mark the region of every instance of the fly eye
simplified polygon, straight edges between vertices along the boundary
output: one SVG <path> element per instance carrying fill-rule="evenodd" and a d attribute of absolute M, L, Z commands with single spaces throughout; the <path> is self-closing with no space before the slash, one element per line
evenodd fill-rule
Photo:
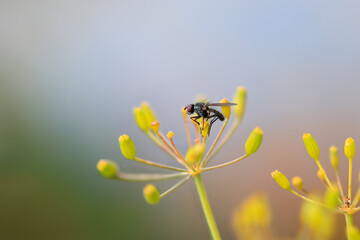
<path fill-rule="evenodd" d="M 187 112 L 189 113 L 193 113 L 194 109 L 194 105 L 192 104 L 191 104 L 187 106 Z"/>

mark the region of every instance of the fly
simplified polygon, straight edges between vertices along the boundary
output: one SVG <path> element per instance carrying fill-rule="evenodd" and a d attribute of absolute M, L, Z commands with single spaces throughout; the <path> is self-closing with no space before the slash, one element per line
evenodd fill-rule
<path fill-rule="evenodd" d="M 238 105 L 235 103 L 213 103 L 199 102 L 194 104 L 190 104 L 184 107 L 184 110 L 187 110 L 187 114 L 190 115 L 194 113 L 197 115 L 195 116 L 190 117 L 191 120 L 199 125 L 201 124 L 197 121 L 197 120 L 202 117 L 204 122 L 205 119 L 206 121 L 210 120 L 208 134 L 209 137 L 210 135 L 210 131 L 213 123 L 217 121 L 218 119 L 223 122 L 225 118 L 223 114 L 215 109 L 214 109 L 210 107 L 219 106 L 227 106 Z"/>

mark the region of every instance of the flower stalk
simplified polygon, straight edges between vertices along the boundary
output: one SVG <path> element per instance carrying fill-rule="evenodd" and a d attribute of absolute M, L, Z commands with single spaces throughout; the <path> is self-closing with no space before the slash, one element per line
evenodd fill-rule
<path fill-rule="evenodd" d="M 225 104 L 230 102 L 225 98 L 220 101 L 222 113 L 216 110 L 210 109 L 207 115 L 191 118 L 192 122 L 195 127 L 195 133 L 196 139 L 192 142 L 190 132 L 188 119 L 187 115 L 193 113 L 194 104 L 189 105 L 181 110 L 184 123 L 188 148 L 185 155 L 180 152 L 173 141 L 174 131 L 169 131 L 166 135 L 167 139 L 162 134 L 160 128 L 160 124 L 154 112 L 149 104 L 145 102 L 138 107 L 134 108 L 134 113 L 135 121 L 140 129 L 158 146 L 181 165 L 181 168 L 166 165 L 148 160 L 137 156 L 135 144 L 128 135 L 122 135 L 119 140 L 121 151 L 126 158 L 143 164 L 177 172 L 172 174 L 134 174 L 121 172 L 114 162 L 106 160 L 100 160 L 98 164 L 98 171 L 106 178 L 125 181 L 158 181 L 179 178 L 181 180 L 161 194 L 154 184 L 149 184 L 144 188 L 143 193 L 145 200 L 150 204 L 157 204 L 166 196 L 187 182 L 190 178 L 194 179 L 195 183 L 203 210 L 211 235 L 213 239 L 221 239 L 205 190 L 201 177 L 201 173 L 231 165 L 244 159 L 257 152 L 261 144 L 263 132 L 259 127 L 256 127 L 249 136 L 244 148 L 245 154 L 238 158 L 215 166 L 208 167 L 209 162 L 232 136 L 240 124 L 244 114 L 246 99 L 246 91 L 244 87 L 239 87 L 236 92 L 234 98 L 234 104 Z M 206 145 L 209 141 L 209 134 L 211 126 L 216 119 L 211 122 L 211 111 L 215 112 L 221 121 L 224 121 L 222 127 L 206 153 Z M 222 140 L 220 140 L 230 119 L 231 113 L 231 105 L 234 105 L 235 119 L 230 129 Z"/>
<path fill-rule="evenodd" d="M 209 227 L 212 238 L 212 239 L 216 240 L 220 240 L 221 238 L 211 209 L 205 190 L 200 174 L 199 174 L 194 177 L 194 179 L 199 196 L 206 220 Z"/>

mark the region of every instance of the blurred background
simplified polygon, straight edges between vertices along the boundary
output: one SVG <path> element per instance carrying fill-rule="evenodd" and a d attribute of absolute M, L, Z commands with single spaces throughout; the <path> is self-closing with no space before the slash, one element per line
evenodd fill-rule
<path fill-rule="evenodd" d="M 244 142 L 254 126 L 260 126 L 264 132 L 263 143 L 258 153 L 235 165 L 204 174 L 203 179 L 223 239 L 235 239 L 230 222 L 233 211 L 239 203 L 252 193 L 262 191 L 268 195 L 273 211 L 273 227 L 278 236 L 289 238 L 295 237 L 300 225 L 298 217 L 302 201 L 279 187 L 270 176 L 271 171 L 278 169 L 290 178 L 296 175 L 302 176 L 307 190 L 323 190 L 322 183 L 317 179 L 315 162 L 308 156 L 302 141 L 302 133 L 310 132 L 318 142 L 324 167 L 329 171 L 330 178 L 334 178 L 328 160 L 328 148 L 333 144 L 339 147 L 341 175 L 344 184 L 347 178 L 347 162 L 342 151 L 345 139 L 351 135 L 360 145 L 360 54 L 359 1 L 353 1 L 133 1 L 13 1 L 1 0 L 0 5 L 0 189 L 0 239 L 210 239 L 208 230 L 194 185 L 192 180 L 162 200 L 160 204 L 151 207 L 144 200 L 142 194 L 144 184 L 104 180 L 96 170 L 97 159 L 104 158 L 116 160 L 123 171 L 140 173 L 164 172 L 123 158 L 118 145 L 118 137 L 126 132 L 134 140 L 139 156 L 162 163 L 176 165 L 140 131 L 134 121 L 132 109 L 146 99 L 155 109 L 163 131 L 175 131 L 175 143 L 184 152 L 187 145 L 180 108 L 192 102 L 198 94 L 206 94 L 210 101 L 216 102 L 225 97 L 231 100 L 237 86 L 245 86 L 248 91 L 248 103 L 244 121 L 232 139 L 213 161 L 213 165 L 234 159 L 244 153 Z M 337 220 L 339 231 L 337 239 L 344 238 L 345 221 L 340 215 Z M 358 157 L 354 161 L 354 179 L 356 179 L 360 164 Z M 174 183 L 170 181 L 156 184 L 164 191 Z M 210 140 L 215 138 L 221 124 L 216 122 Z M 360 226 L 360 217 L 355 217 L 355 225 Z"/>

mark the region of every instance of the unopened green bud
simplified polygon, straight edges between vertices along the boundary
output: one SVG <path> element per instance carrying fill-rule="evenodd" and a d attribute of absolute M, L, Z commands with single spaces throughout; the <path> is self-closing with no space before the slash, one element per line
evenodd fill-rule
<path fill-rule="evenodd" d="M 117 166 L 113 161 L 105 160 L 102 159 L 98 161 L 97 166 L 98 171 L 100 172 L 103 177 L 108 178 L 115 178 L 117 175 L 118 170 Z"/>
<path fill-rule="evenodd" d="M 147 119 L 142 109 L 138 107 L 135 107 L 133 111 L 135 119 L 136 122 L 141 130 L 146 131 L 150 129 L 150 123 L 148 123 Z"/>
<path fill-rule="evenodd" d="M 311 203 L 307 202 L 304 202 L 301 209 L 301 219 L 303 224 L 308 227 L 313 231 L 318 231 L 319 227 L 323 225 L 324 223 L 325 215 L 324 217 L 324 212 L 322 208 L 316 204 Z"/>
<path fill-rule="evenodd" d="M 258 127 L 256 127 L 251 133 L 248 138 L 245 144 L 245 151 L 248 156 L 255 153 L 259 148 L 261 144 L 263 136 L 263 131 Z"/>
<path fill-rule="evenodd" d="M 133 142 L 129 136 L 124 134 L 125 135 L 120 136 L 119 138 L 119 142 L 122 153 L 124 156 L 125 157 L 129 159 L 135 159 L 136 151 L 136 150 L 135 146 Z"/>
<path fill-rule="evenodd" d="M 146 201 L 150 204 L 156 204 L 160 202 L 160 195 L 159 191 L 156 187 L 156 186 L 152 184 L 149 184 L 145 186 L 143 190 L 143 194 Z"/>
<path fill-rule="evenodd" d="M 315 160 L 319 160 L 319 154 L 320 154 L 318 145 L 313 137 L 308 133 L 304 133 L 303 135 L 303 139 L 304 143 L 309 155 Z"/>
<path fill-rule="evenodd" d="M 347 227 L 347 230 L 348 240 L 359 240 L 360 238 L 360 232 L 358 228 L 352 225 L 351 225 Z"/>
<path fill-rule="evenodd" d="M 303 189 L 303 183 L 302 178 L 298 177 L 300 176 L 296 176 L 292 178 L 292 184 L 298 189 L 302 191 Z"/>
<path fill-rule="evenodd" d="M 338 207 L 339 204 L 338 199 L 338 192 L 336 188 L 330 189 L 332 188 L 328 188 L 326 191 L 325 195 L 325 199 L 324 200 L 327 205 L 332 208 L 334 208 Z"/>
<path fill-rule="evenodd" d="M 269 204 L 269 200 L 267 196 L 263 193 L 257 193 L 252 195 L 242 202 L 238 207 L 234 213 L 233 222 L 233 226 L 235 231 L 241 235 L 240 231 L 244 231 L 244 228 L 249 227 L 247 228 L 254 229 L 260 229 L 263 227 L 270 227 L 271 219 L 271 210 Z"/>
<path fill-rule="evenodd" d="M 345 154 L 348 159 L 352 160 L 355 154 L 356 149 L 355 142 L 353 138 L 347 138 L 345 142 L 344 151 Z"/>
<path fill-rule="evenodd" d="M 339 164 L 338 151 L 337 147 L 333 146 L 331 146 L 329 150 L 330 154 L 330 162 L 333 168 L 333 169 L 337 171 L 338 169 Z"/>
<path fill-rule="evenodd" d="M 152 122 L 154 122 L 156 120 L 156 116 L 153 110 L 148 102 L 142 102 L 140 106 L 143 113 L 146 119 L 148 127 Z"/>
<path fill-rule="evenodd" d="M 234 97 L 233 102 L 237 104 L 238 105 L 234 106 L 234 111 L 238 119 L 242 119 L 245 112 L 246 106 L 247 92 L 245 88 L 243 87 L 238 87 L 235 93 Z"/>
<path fill-rule="evenodd" d="M 186 161 L 191 165 L 195 163 L 196 163 L 201 160 L 203 154 L 203 150 L 204 150 L 202 145 L 200 144 L 196 144 L 192 146 L 191 146 L 188 150 L 186 154 Z"/>
<path fill-rule="evenodd" d="M 230 117 L 231 113 L 231 107 L 229 106 L 222 106 L 221 109 L 222 107 L 222 112 L 225 117 L 226 118 L 228 119 Z M 219 102 L 222 103 L 229 103 L 229 101 L 225 98 L 224 98 Z"/>
<path fill-rule="evenodd" d="M 277 170 L 276 170 L 271 173 L 272 178 L 279 184 L 279 186 L 286 190 L 290 191 L 291 189 L 289 180 L 286 177 L 286 176 Z"/>
<path fill-rule="evenodd" d="M 325 171 L 323 169 L 319 169 L 317 172 L 317 177 L 318 175 L 319 179 L 323 181 L 325 178 Z"/>
<path fill-rule="evenodd" d="M 204 136 L 204 137 L 208 135 L 209 133 L 209 123 L 206 121 L 205 121 L 200 124 L 200 125 L 202 136 Z"/>

